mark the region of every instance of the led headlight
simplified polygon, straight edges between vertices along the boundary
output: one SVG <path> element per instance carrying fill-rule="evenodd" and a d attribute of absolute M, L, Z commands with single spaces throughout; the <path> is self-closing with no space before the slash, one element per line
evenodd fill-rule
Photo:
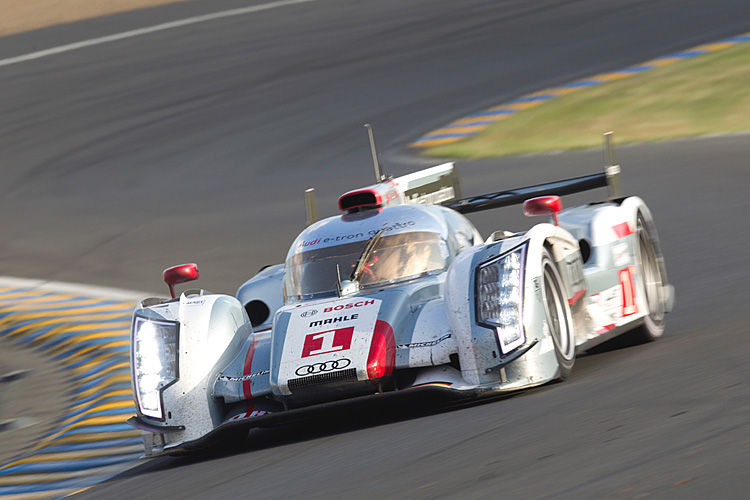
<path fill-rule="evenodd" d="M 133 325 L 132 339 L 134 388 L 140 411 L 143 415 L 163 420 L 162 395 L 162 390 L 178 380 L 178 323 L 148 320 L 137 316 Z"/>
<path fill-rule="evenodd" d="M 500 346 L 504 355 L 526 342 L 523 326 L 522 306 L 523 288 L 523 274 L 526 251 L 526 244 L 479 266 L 476 277 L 476 315 L 478 323 L 496 330 Z"/>

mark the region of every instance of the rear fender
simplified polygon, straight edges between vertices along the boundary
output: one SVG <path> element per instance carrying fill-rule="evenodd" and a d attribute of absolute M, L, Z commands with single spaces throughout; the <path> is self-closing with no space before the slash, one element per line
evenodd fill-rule
<path fill-rule="evenodd" d="M 664 260 L 652 215 L 643 200 L 637 197 L 629 197 L 615 202 L 596 203 L 571 208 L 559 214 L 560 225 L 574 235 L 584 245 L 589 247 L 583 269 L 587 287 L 587 305 L 591 319 L 591 325 L 584 340 L 597 339 L 601 336 L 637 326 L 648 311 L 644 283 L 636 268 L 636 253 L 638 245 L 637 227 L 639 214 L 654 244 L 657 259 L 663 272 L 662 281 L 665 285 L 666 307 L 668 313 L 673 303 L 673 287 L 668 284 L 664 265 Z"/>

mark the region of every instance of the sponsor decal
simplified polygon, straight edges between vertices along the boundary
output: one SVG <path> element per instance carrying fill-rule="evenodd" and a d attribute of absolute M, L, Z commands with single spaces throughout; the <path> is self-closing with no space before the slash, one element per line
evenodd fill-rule
<path fill-rule="evenodd" d="M 345 358 L 349 361 L 339 363 L 334 370 L 343 369 L 343 364 L 350 363 L 349 369 L 367 366 L 368 354 L 372 343 L 382 300 L 367 296 L 346 298 L 317 303 L 291 310 L 288 325 L 283 333 L 283 345 L 280 358 L 271 369 L 272 383 L 277 385 L 282 394 L 289 395 L 288 380 L 304 376 L 313 375 L 314 370 L 331 369 L 328 365 L 316 365 L 312 368 L 301 368 L 301 365 L 312 366 L 316 363 L 339 360 Z M 311 317 L 303 317 L 301 313 L 313 309 L 317 310 L 317 314 Z M 256 372 L 269 366 L 257 366 L 245 373 Z M 257 384 L 262 378 L 253 380 L 252 384 Z M 296 374 L 298 370 L 305 375 Z M 438 336 L 448 332 L 441 332 Z"/>
<path fill-rule="evenodd" d="M 633 230 L 631 226 L 628 222 L 623 222 L 612 227 L 618 239 L 619 238 L 623 238 L 629 235 L 633 234 Z"/>
<path fill-rule="evenodd" d="M 369 231 L 368 233 L 371 237 L 376 234 L 381 230 L 385 230 L 387 232 L 395 230 L 403 229 L 411 227 L 416 225 L 415 221 L 409 220 L 411 221 L 400 222 L 396 222 L 389 226 L 388 223 L 384 224 L 380 229 L 374 229 Z"/>
<path fill-rule="evenodd" d="M 537 298 L 537 299 L 541 301 L 543 299 L 541 289 L 540 278 L 535 276 L 532 280 L 534 292 Z"/>
<path fill-rule="evenodd" d="M 400 344 L 396 347 L 400 349 L 405 348 L 412 348 L 431 347 L 439 344 L 447 339 L 451 338 L 452 334 L 447 334 L 433 341 L 419 342 L 407 344 Z"/>
<path fill-rule="evenodd" d="M 303 347 L 302 358 L 341 351 L 349 350 L 351 346 L 354 331 L 354 327 L 339 329 L 310 334 L 306 335 Z"/>
<path fill-rule="evenodd" d="M 324 320 L 313 321 L 308 325 L 312 328 L 315 327 L 320 326 L 342 322 L 352 321 L 358 319 L 358 314 L 352 314 L 350 315 L 340 316 L 332 318 L 328 318 Z"/>
<path fill-rule="evenodd" d="M 315 309 L 311 309 L 304 311 L 299 315 L 304 318 L 311 317 L 317 314 L 319 312 Z"/>
<path fill-rule="evenodd" d="M 362 232 L 351 233 L 342 235 L 323 237 L 319 237 L 309 240 L 302 240 L 297 244 L 295 252 L 302 252 L 311 247 L 316 247 L 320 245 L 328 246 L 333 243 L 352 242 L 365 239 L 373 236 L 383 229 L 387 232 L 408 229 L 417 225 L 417 221 L 412 220 L 400 222 L 390 223 L 384 224 L 381 228 L 368 230 L 366 233 Z"/>
<path fill-rule="evenodd" d="M 425 204 L 437 204 L 454 199 L 455 195 L 454 187 L 448 186 L 431 193 L 416 193 L 410 196 L 406 196 L 408 203 Z"/>
<path fill-rule="evenodd" d="M 565 260 L 571 287 L 576 288 L 583 286 L 584 279 L 583 270 L 583 263 L 582 258 L 580 254 L 576 254 L 571 260 L 566 261 Z"/>
<path fill-rule="evenodd" d="M 190 306 L 196 305 L 200 306 L 204 305 L 207 301 L 204 299 L 196 299 L 194 300 L 186 301 L 183 305 Z"/>
<path fill-rule="evenodd" d="M 218 380 L 224 381 L 235 382 L 243 382 L 259 376 L 267 375 L 271 372 L 268 370 L 265 370 L 241 376 L 238 377 L 234 376 L 219 375 Z"/>
<path fill-rule="evenodd" d="M 298 367 L 295 373 L 298 376 L 302 377 L 344 369 L 351 365 L 351 360 L 344 358 L 337 359 L 331 360 L 325 362 L 310 364 L 312 365 L 305 365 Z"/>
<path fill-rule="evenodd" d="M 263 410 L 254 410 L 250 412 L 244 412 L 235 416 L 231 417 L 228 421 L 235 421 L 242 420 L 250 418 L 258 417 L 270 414 L 270 412 Z"/>
<path fill-rule="evenodd" d="M 615 267 L 620 267 L 631 264 L 629 248 L 627 243 L 621 243 L 612 246 L 611 249 L 613 258 L 613 262 Z"/>
<path fill-rule="evenodd" d="M 376 300 L 365 300 L 363 301 L 355 302 L 353 303 L 341 304 L 334 306 L 325 308 L 323 312 L 326 313 L 333 311 L 337 311 L 354 308 L 363 307 L 370 305 L 374 305 Z"/>
<path fill-rule="evenodd" d="M 312 240 L 306 241 L 304 240 L 299 243 L 297 249 L 298 251 L 303 248 L 333 242 L 349 241 L 350 240 L 363 239 L 365 236 L 365 234 L 361 232 L 348 234 L 336 236 L 321 238 L 320 237 Z"/>
<path fill-rule="evenodd" d="M 615 323 L 620 319 L 622 310 L 622 287 L 618 284 L 597 294 L 591 295 L 590 297 L 594 305 L 596 305 L 604 316 L 600 318 L 599 322 L 603 322 L 606 324 Z"/>

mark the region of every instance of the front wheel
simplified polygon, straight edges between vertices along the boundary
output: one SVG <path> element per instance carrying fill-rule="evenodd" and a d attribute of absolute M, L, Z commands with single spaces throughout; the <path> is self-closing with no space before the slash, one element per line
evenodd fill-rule
<path fill-rule="evenodd" d="M 565 294 L 560 275 L 549 254 L 545 248 L 542 255 L 542 275 L 543 281 L 542 296 L 548 330 L 553 342 L 559 369 L 558 379 L 563 380 L 567 378 L 571 372 L 575 361 L 575 341 L 573 323 L 569 304 Z"/>

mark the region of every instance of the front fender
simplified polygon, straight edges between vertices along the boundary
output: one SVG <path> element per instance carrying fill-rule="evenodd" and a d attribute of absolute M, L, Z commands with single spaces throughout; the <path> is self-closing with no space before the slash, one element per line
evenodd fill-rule
<path fill-rule="evenodd" d="M 157 420 L 139 414 L 140 419 L 155 428 L 163 427 L 172 429 L 169 433 L 161 434 L 159 439 L 154 439 L 153 433 L 144 430 L 144 439 L 147 454 L 158 453 L 167 448 L 202 437 L 223 421 L 222 404 L 211 395 L 213 384 L 221 368 L 231 361 L 232 357 L 252 331 L 246 312 L 237 299 L 230 296 L 192 290 L 182 294 L 179 299 L 157 303 L 153 300 L 144 301 L 135 309 L 134 318 L 139 318 L 177 322 L 179 326 L 178 345 L 178 381 L 162 390 L 163 419 Z"/>
<path fill-rule="evenodd" d="M 541 285 L 541 254 L 546 245 L 560 268 L 580 257 L 578 243 L 566 230 L 547 223 L 536 225 L 529 231 L 498 241 L 474 247 L 460 254 L 452 263 L 446 279 L 446 315 L 457 343 L 462 376 L 467 383 L 478 385 L 490 384 L 499 389 L 515 389 L 540 384 L 553 379 L 557 374 L 557 362 L 547 326 L 542 302 Z M 522 320 L 525 342 L 507 354 L 502 353 L 496 331 L 491 328 L 479 325 L 476 318 L 476 276 L 479 265 L 526 245 L 524 266 Z M 568 295 L 574 294 L 584 286 L 581 280 L 576 280 L 568 276 L 564 277 Z M 515 359 L 515 352 L 527 350 L 520 358 Z M 499 367 L 506 367 L 503 374 Z"/>

